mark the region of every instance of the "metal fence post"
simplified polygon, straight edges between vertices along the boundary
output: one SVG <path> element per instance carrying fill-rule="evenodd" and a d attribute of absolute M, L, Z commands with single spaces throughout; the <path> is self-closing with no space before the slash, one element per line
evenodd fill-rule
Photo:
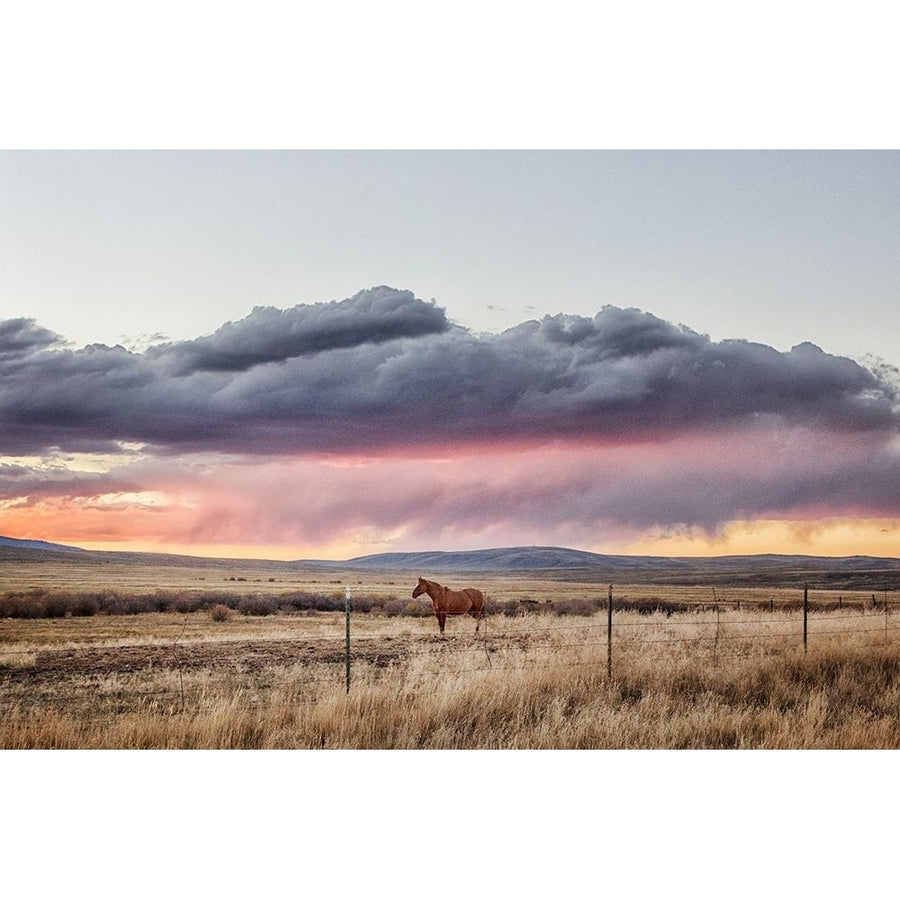
<path fill-rule="evenodd" d="M 803 640 L 804 652 L 807 651 L 808 623 L 808 584 L 805 583 L 804 587 L 803 604 Z"/>
<path fill-rule="evenodd" d="M 717 654 L 720 632 L 720 605 L 716 596 L 715 602 L 716 616 L 716 630 L 714 644 L 714 652 L 713 654 L 714 660 L 717 664 Z M 714 591 L 714 598 L 715 596 L 715 589 Z"/>
<path fill-rule="evenodd" d="M 716 627 L 713 650 L 713 660 L 717 665 L 717 654 L 720 631 L 720 605 L 715 587 L 713 586 L 712 590 L 714 598 L 716 617 Z"/>
<path fill-rule="evenodd" d="M 351 590 L 348 585 L 345 589 L 345 647 L 346 681 L 346 693 L 349 694 L 351 665 L 350 660 L 350 620 L 351 598 Z"/>
<path fill-rule="evenodd" d="M 611 679 L 612 671 L 612 623 L 613 601 L 613 586 L 609 584 L 607 610 L 607 673 L 608 679 Z"/>

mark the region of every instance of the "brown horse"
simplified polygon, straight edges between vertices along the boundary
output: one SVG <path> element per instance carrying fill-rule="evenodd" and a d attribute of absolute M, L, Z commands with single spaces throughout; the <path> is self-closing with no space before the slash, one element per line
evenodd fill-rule
<path fill-rule="evenodd" d="M 447 615 L 460 615 L 469 614 L 476 619 L 476 634 L 480 626 L 480 621 L 484 614 L 484 595 L 480 590 L 472 588 L 466 588 L 462 590 L 453 590 L 436 582 L 418 577 L 418 582 L 412 593 L 412 597 L 416 598 L 425 593 L 431 598 L 434 611 L 437 618 L 441 634 L 443 634 Z"/>

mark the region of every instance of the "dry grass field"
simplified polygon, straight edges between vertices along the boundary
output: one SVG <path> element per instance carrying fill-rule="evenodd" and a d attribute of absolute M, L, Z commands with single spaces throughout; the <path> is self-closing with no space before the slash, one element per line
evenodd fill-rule
<path fill-rule="evenodd" d="M 499 748 L 898 748 L 900 738 L 900 616 L 869 593 L 811 595 L 807 651 L 802 644 L 802 593 L 795 589 L 716 589 L 717 608 L 710 587 L 616 585 L 611 678 L 607 669 L 606 585 L 479 575 L 494 610 L 476 636 L 471 618 L 449 619 L 446 636 L 439 637 L 435 620 L 408 607 L 413 577 L 316 572 L 290 581 L 261 572 L 162 571 L 38 573 L 32 572 L 5 572 L 0 591 L 114 591 L 121 598 L 148 591 L 181 598 L 211 590 L 246 598 L 306 590 L 342 598 L 345 583 L 363 609 L 351 615 L 351 690 L 346 690 L 345 618 L 342 612 L 281 608 L 257 615 L 231 601 L 180 611 L 0 618 L 0 748 Z"/>

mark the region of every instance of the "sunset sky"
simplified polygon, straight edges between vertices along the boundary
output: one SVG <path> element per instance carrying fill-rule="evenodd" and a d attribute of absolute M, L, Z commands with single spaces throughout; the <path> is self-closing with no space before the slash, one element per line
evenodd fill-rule
<path fill-rule="evenodd" d="M 161 550 L 198 555 L 337 559 L 383 551 L 561 545 L 601 552 L 682 555 L 767 552 L 897 556 L 900 545 L 900 152 L 724 151 L 8 151 L 0 151 L 0 534 L 105 549 Z"/>

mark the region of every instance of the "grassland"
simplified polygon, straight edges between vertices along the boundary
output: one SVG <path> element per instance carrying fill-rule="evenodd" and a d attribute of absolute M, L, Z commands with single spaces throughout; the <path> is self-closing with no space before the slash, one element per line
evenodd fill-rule
<path fill-rule="evenodd" d="M 888 594 L 813 592 L 807 650 L 803 648 L 800 588 L 728 590 L 702 586 L 616 585 L 611 678 L 607 676 L 606 586 L 532 577 L 479 576 L 494 610 L 477 636 L 471 619 L 451 619 L 446 637 L 438 636 L 435 620 L 410 607 L 412 579 L 401 574 L 320 572 L 275 577 L 263 570 L 59 571 L 4 571 L 0 593 L 38 596 L 112 593 L 119 599 L 161 596 L 161 611 L 0 619 L 0 748 L 897 748 L 900 742 L 900 616 L 892 614 Z M 351 616 L 351 688 L 345 686 L 345 621 L 342 613 L 279 603 L 287 595 L 342 596 L 346 584 L 362 609 Z M 241 602 L 267 597 L 277 602 L 263 616 Z M 208 597 L 208 604 L 188 603 L 179 611 L 172 602 Z"/>

